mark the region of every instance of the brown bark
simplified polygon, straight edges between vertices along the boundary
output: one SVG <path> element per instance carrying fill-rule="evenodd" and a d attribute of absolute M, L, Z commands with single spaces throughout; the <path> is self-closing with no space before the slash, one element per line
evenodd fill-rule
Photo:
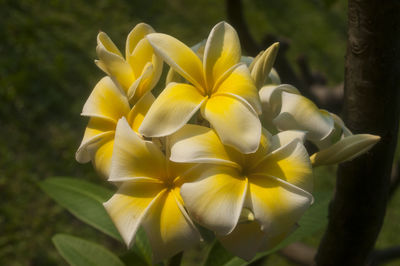
<path fill-rule="evenodd" d="M 370 0 L 366 1 L 356 0 L 349 0 L 348 7 L 348 44 L 345 71 L 345 92 L 344 119 L 349 128 L 355 133 L 372 133 L 382 137 L 381 141 L 368 153 L 350 162 L 342 164 L 339 168 L 335 195 L 330 207 L 328 227 L 322 240 L 316 258 L 317 265 L 365 265 L 366 260 L 373 247 L 383 222 L 389 189 L 391 169 L 394 151 L 396 145 L 399 114 L 400 54 L 400 0 Z"/>

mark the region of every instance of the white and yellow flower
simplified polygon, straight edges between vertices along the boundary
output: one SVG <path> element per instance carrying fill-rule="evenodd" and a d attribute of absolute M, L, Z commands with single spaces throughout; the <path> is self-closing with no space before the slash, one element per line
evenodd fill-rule
<path fill-rule="evenodd" d="M 326 140 L 318 145 L 319 151 L 313 154 L 310 158 L 314 167 L 322 165 L 335 164 L 351 160 L 365 153 L 378 143 L 381 137 L 370 134 L 357 134 L 353 135 L 351 131 L 346 127 L 344 123 L 339 117 L 332 113 L 330 114 L 335 122 L 335 130 Z"/>
<path fill-rule="evenodd" d="M 107 179 L 110 171 L 111 160 L 114 142 L 115 131 L 118 120 L 123 117 L 127 118 L 133 130 L 137 131 L 142 122 L 144 117 L 154 100 L 154 96 L 150 92 L 143 96 L 131 109 L 127 98 L 109 77 L 103 77 L 97 84 L 90 95 L 83 108 L 82 115 L 90 118 L 87 128 L 86 128 L 82 142 L 76 153 L 76 160 L 81 163 L 92 161 L 96 170 Z"/>
<path fill-rule="evenodd" d="M 122 55 L 118 48 L 104 32 L 100 32 L 97 37 L 97 46 L 96 50 L 99 60 L 94 61 L 98 67 L 111 77 L 125 92 L 129 100 L 132 104 L 136 103 L 143 95 L 152 90 L 160 78 L 162 70 L 162 61 L 160 57 L 154 54 L 153 48 L 145 37 L 148 34 L 156 32 L 152 27 L 144 23 L 139 23 L 132 30 L 127 37 L 126 44 L 125 59 Z"/>
<path fill-rule="evenodd" d="M 157 137 L 169 135 L 175 132 L 185 124 L 200 109 L 203 117 L 208 120 L 219 136 L 224 144 L 234 147 L 245 153 L 250 153 L 257 150 L 261 134 L 261 125 L 257 115 L 261 113 L 261 106 L 258 93 L 247 66 L 240 62 L 241 54 L 240 44 L 236 31 L 227 23 L 221 22 L 212 29 L 205 46 L 203 61 L 187 46 L 171 36 L 157 33 L 149 34 L 147 38 L 153 47 L 156 53 L 180 75 L 186 79 L 190 84 L 170 82 L 153 104 L 145 118 L 139 132 L 148 137 Z"/>
<path fill-rule="evenodd" d="M 190 247 L 201 239 L 200 235 L 185 210 L 182 199 L 179 193 L 187 171 L 191 168 L 191 164 L 177 164 L 168 160 L 158 147 L 153 143 L 142 139 L 133 131 L 125 118 L 119 121 L 117 126 L 111 170 L 109 181 L 122 183 L 115 195 L 107 201 L 104 205 L 126 244 L 130 247 L 133 243 L 135 235 L 139 226 L 143 226 L 153 251 L 153 261 L 157 262 L 169 257 L 182 250 Z"/>
<path fill-rule="evenodd" d="M 245 259 L 251 259 L 257 252 L 273 246 L 291 231 L 304 212 L 310 205 L 312 201 L 312 169 L 308 154 L 302 143 L 304 139 L 304 132 L 298 131 L 286 131 L 272 137 L 264 130 L 258 150 L 252 154 L 244 154 L 226 145 L 222 144 L 214 130 L 196 125 L 187 125 L 170 137 L 171 145 L 171 160 L 178 162 L 201 163 L 191 173 L 192 180 L 182 185 L 181 194 L 190 215 L 200 224 L 216 232 L 224 246 L 237 255 Z M 241 214 L 244 210 L 249 211 L 254 215 L 254 221 L 247 225 L 238 224 Z"/>

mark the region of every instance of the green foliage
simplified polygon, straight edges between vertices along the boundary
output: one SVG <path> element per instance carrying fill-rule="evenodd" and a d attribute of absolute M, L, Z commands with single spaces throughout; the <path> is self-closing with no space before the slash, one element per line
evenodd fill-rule
<path fill-rule="evenodd" d="M 121 237 L 118 232 L 103 206 L 102 203 L 106 201 L 114 194 L 109 190 L 97 185 L 91 184 L 86 181 L 69 178 L 56 177 L 47 179 L 39 183 L 41 189 L 51 197 L 59 204 L 65 208 L 82 221 L 94 227 L 117 240 L 122 241 Z"/>
<path fill-rule="evenodd" d="M 58 234 L 52 238 L 53 242 L 57 249 L 63 257 L 70 265 L 75 266 L 121 266 L 125 265 L 117 256 L 108 250 L 103 247 L 99 245 L 83 239 L 74 236 L 62 234 Z"/>

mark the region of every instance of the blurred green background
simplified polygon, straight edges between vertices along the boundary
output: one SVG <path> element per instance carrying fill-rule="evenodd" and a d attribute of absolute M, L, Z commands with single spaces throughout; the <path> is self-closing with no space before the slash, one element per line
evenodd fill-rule
<path fill-rule="evenodd" d="M 80 222 L 57 205 L 37 187 L 37 182 L 51 176 L 70 176 L 108 185 L 97 177 L 90 164 L 80 165 L 74 159 L 75 152 L 80 143 L 87 120 L 79 116 L 83 105 L 95 84 L 104 74 L 94 65 L 96 41 L 98 30 L 106 31 L 123 52 L 125 39 L 130 30 L 139 22 L 149 23 L 159 32 L 167 33 L 176 37 L 189 45 L 193 45 L 207 37 L 209 30 L 219 21 L 226 20 L 225 2 L 212 0 L 117 1 L 105 0 L 94 1 L 28 0 L 11 1 L 0 0 L 0 200 L 0 265 L 66 265 L 51 243 L 51 236 L 56 233 L 69 233 L 97 241 L 122 253 L 124 247 Z M 302 1 L 278 0 L 244 0 L 245 16 L 252 34 L 259 42 L 266 33 L 289 39 L 290 43 L 288 58 L 292 63 L 301 54 L 307 55 L 312 69 L 321 72 L 327 77 L 329 85 L 337 85 L 343 80 L 346 31 L 346 0 L 306 0 Z M 400 243 L 400 238 L 392 232 L 399 232 L 400 211 L 393 207 L 400 202 L 400 196 L 398 192 L 391 202 L 384 228 L 377 243 L 378 249 Z M 318 169 L 316 176 L 317 189 L 333 189 L 335 167 Z M 269 260 L 268 265 L 291 265 L 284 259 L 275 254 Z M 313 245 L 317 245 L 320 235 L 306 241 Z"/>

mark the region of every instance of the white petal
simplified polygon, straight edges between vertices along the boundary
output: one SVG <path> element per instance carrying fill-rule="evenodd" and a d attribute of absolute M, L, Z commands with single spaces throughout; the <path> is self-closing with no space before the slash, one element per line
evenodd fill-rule
<path fill-rule="evenodd" d="M 116 131 L 113 155 L 111 167 L 111 171 L 109 181 L 121 181 L 133 179 L 143 179 L 147 180 L 151 179 L 158 180 L 166 178 L 166 173 L 165 156 L 154 143 L 141 139 L 131 128 L 125 118 L 122 118 L 118 123 Z"/>
<path fill-rule="evenodd" d="M 153 254 L 153 262 L 157 263 L 164 259 L 169 258 L 181 251 L 189 248 L 200 241 L 201 238 L 199 233 L 181 205 L 174 195 L 175 191 L 166 191 L 152 207 L 143 224 L 145 230 L 152 248 Z"/>
<path fill-rule="evenodd" d="M 310 158 L 314 166 L 325 165 L 330 164 L 334 164 L 351 160 L 366 152 L 372 148 L 381 138 L 378 136 L 367 134 L 357 134 L 346 137 L 334 144 L 328 148 L 320 151 L 314 154 Z"/>
<path fill-rule="evenodd" d="M 159 137 L 169 135 L 176 131 L 189 121 L 189 120 L 200 107 L 206 98 L 200 94 L 196 88 L 191 85 L 185 84 L 169 83 L 150 108 L 139 129 L 140 133 L 148 137 Z"/>
<path fill-rule="evenodd" d="M 244 153 L 251 153 L 257 150 L 260 142 L 261 134 L 261 123 L 256 114 L 240 101 L 233 97 L 222 95 L 218 95 L 211 97 L 201 109 L 203 117 L 208 120 L 215 130 L 223 143 L 233 147 Z"/>
<path fill-rule="evenodd" d="M 225 235 L 231 232 L 235 227 L 238 221 L 242 208 L 247 188 L 247 182 L 245 178 L 240 177 L 237 169 L 231 167 L 216 165 L 207 165 L 205 164 L 200 167 L 193 169 L 190 173 L 195 180 L 194 182 L 184 183 L 181 188 L 181 195 L 184 201 L 190 216 L 200 224 L 214 231 L 218 234 Z"/>
<path fill-rule="evenodd" d="M 307 131 L 307 139 L 314 141 L 319 141 L 327 137 L 334 129 L 334 121 L 330 115 L 320 111 L 313 102 L 303 96 L 290 93 L 282 92 L 282 106 L 279 114 L 273 121 L 276 126 L 281 130 L 302 130 Z"/>
<path fill-rule="evenodd" d="M 108 201 L 104 203 L 104 206 L 117 228 L 127 246 L 130 247 L 133 243 L 134 237 L 143 219 L 150 208 L 159 197 L 159 195 L 163 187 L 159 184 L 153 183 L 146 183 L 124 182 L 117 191 Z"/>
<path fill-rule="evenodd" d="M 190 125 L 188 124 L 172 135 L 171 135 L 169 139 L 171 147 L 171 155 L 170 160 L 177 162 L 208 163 L 223 164 L 236 167 L 240 167 L 239 165 L 242 160 L 241 154 L 233 148 L 223 145 L 214 130 L 206 127 L 195 125 Z"/>

